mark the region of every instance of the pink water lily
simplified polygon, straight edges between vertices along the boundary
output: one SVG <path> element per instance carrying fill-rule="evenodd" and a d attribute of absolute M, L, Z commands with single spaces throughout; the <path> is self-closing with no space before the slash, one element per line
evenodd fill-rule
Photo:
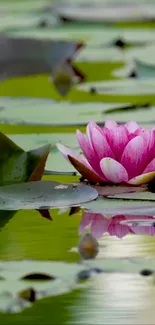
<path fill-rule="evenodd" d="M 155 178 L 155 129 L 150 129 L 148 130 L 139 126 L 136 122 L 131 121 L 123 125 L 118 125 L 114 120 L 107 120 L 105 124 L 104 128 L 100 128 L 93 120 L 89 122 L 86 129 L 86 136 L 77 129 L 77 139 L 82 150 L 83 156 L 78 155 L 67 147 L 61 144 L 57 144 L 58 148 L 64 156 L 77 170 L 82 176 L 90 182 L 97 183 L 111 183 L 116 184 L 125 183 L 133 185 L 140 185 L 145 184 Z"/>
<path fill-rule="evenodd" d="M 133 216 L 117 215 L 110 218 L 110 219 L 105 217 L 104 215 L 95 213 L 84 212 L 80 225 L 79 230 L 79 234 L 83 233 L 87 227 L 90 227 L 92 235 L 97 239 L 101 237 L 106 233 L 110 234 L 111 236 L 115 236 L 119 238 L 121 238 L 125 236 L 129 233 L 136 234 L 146 234 L 150 236 L 151 236 L 155 235 L 155 227 L 151 226 L 135 225 L 139 218 L 140 219 L 146 220 L 146 221 L 151 219 L 155 221 L 155 217 L 151 216 Z M 122 221 L 126 221 L 129 222 L 133 221 L 133 225 L 123 224 Z"/>

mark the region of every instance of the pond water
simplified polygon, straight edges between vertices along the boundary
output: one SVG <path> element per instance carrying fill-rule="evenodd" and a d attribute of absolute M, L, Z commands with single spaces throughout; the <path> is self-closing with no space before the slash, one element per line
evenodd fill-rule
<path fill-rule="evenodd" d="M 0 43 L 3 50 L 0 54 L 0 131 L 6 133 L 7 139 L 0 133 L 0 283 L 0 322 L 7 325 L 50 324 L 72 324 L 155 325 L 155 231 L 154 148 L 153 137 L 147 138 L 148 130 L 155 128 L 155 35 L 154 31 L 155 5 L 153 0 L 147 3 L 141 0 L 135 1 L 88 1 L 77 0 L 72 3 L 66 0 L 53 2 L 43 1 L 10 0 L 0 2 Z M 137 131 L 134 124 L 127 126 L 135 130 L 128 133 L 131 141 L 137 134 L 145 141 L 144 151 L 136 142 L 127 153 L 124 159 L 119 144 L 127 146 L 128 140 L 124 145 L 126 133 L 109 135 L 110 150 L 104 137 L 104 147 L 98 138 L 93 138 L 88 125 L 87 134 L 92 142 L 83 155 L 81 149 L 85 140 L 81 137 L 80 146 L 76 137 L 76 129 L 85 132 L 87 124 L 92 119 L 102 127 L 111 118 L 122 125 L 131 120 L 141 124 L 146 130 Z M 106 146 L 110 159 L 99 164 Z M 85 155 L 90 165 L 76 162 L 77 154 L 82 160 Z M 65 160 L 59 149 L 66 155 L 66 150 L 72 159 Z M 51 144 L 38 150 L 31 149 Z M 28 182 L 17 187 L 16 182 L 20 183 Z M 70 149 L 63 149 L 62 144 L 66 145 Z M 137 158 L 140 151 L 143 159 Z M 84 177 L 80 182 L 80 172 Z M 82 183 L 87 178 L 89 183 Z M 15 142 L 16 147 L 8 138 Z M 117 186 L 111 186 L 112 181 Z"/>

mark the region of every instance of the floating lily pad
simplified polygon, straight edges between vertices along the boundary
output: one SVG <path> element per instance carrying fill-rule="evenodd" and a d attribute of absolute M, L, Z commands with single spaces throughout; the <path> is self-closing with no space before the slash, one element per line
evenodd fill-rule
<path fill-rule="evenodd" d="M 113 272 L 120 273 L 139 273 L 144 269 L 148 269 L 148 265 L 150 270 L 155 271 L 155 263 L 153 259 L 147 259 L 149 258 L 143 259 L 139 258 L 135 259 L 136 258 L 127 259 L 113 258 L 115 259 L 109 258 L 105 259 L 100 259 L 96 260 L 88 261 L 82 264 L 86 264 L 88 266 L 94 267 L 103 268 L 104 272 L 113 273 Z"/>
<path fill-rule="evenodd" d="M 138 186 L 140 187 L 134 186 L 127 186 L 121 185 L 117 186 L 113 185 L 109 186 L 108 185 L 102 186 L 95 185 L 97 186 L 93 186 L 98 192 L 100 195 L 107 196 L 112 196 L 112 197 L 116 195 L 116 197 L 120 195 L 121 194 L 126 193 L 130 195 L 130 193 L 134 193 L 134 197 L 135 195 L 136 197 L 137 193 L 146 191 L 146 187 L 144 186 Z"/>
<path fill-rule="evenodd" d="M 39 299 L 41 299 L 50 296 L 60 295 L 71 291 L 82 286 L 77 281 L 77 274 L 85 269 L 85 266 L 78 264 L 57 262 L 29 261 L 14 262 L 0 261 L 0 273 L 4 275 L 5 273 L 5 279 L 2 284 L 0 288 L 0 311 L 11 313 L 21 312 L 24 309 L 32 306 L 32 303 Z M 43 281 L 45 280 L 36 281 L 32 279 L 25 279 L 30 273 L 34 273 L 38 271 L 38 275 L 44 273 L 48 273 L 49 277 L 51 278 L 55 277 L 55 280 Z M 34 300 L 30 299 L 30 294 L 29 294 L 32 289 L 35 296 Z"/>
<path fill-rule="evenodd" d="M 95 62 L 100 61 L 100 62 L 104 61 L 111 62 L 119 62 L 125 59 L 122 53 L 118 48 L 113 47 L 105 48 L 107 47 L 100 48 L 102 47 L 96 47 L 96 48 L 88 45 L 80 52 L 76 59 L 76 61 L 87 62 L 93 61 Z"/>
<path fill-rule="evenodd" d="M 43 8 L 43 5 L 42 0 L 35 0 L 31 1 L 21 1 L 23 2 L 15 1 L 12 2 L 8 1 L 2 1 L 0 5 L 0 9 L 5 13 L 20 13 L 24 12 L 23 13 L 27 12 L 32 13 L 34 10 L 34 12 Z M 45 3 L 44 4 L 45 6 Z"/>
<path fill-rule="evenodd" d="M 149 45 L 149 44 L 146 46 L 142 46 L 130 48 L 126 50 L 124 54 L 126 63 L 125 67 L 118 69 L 113 72 L 113 75 L 120 77 L 129 77 L 132 71 L 135 71 L 138 79 L 146 79 L 153 78 L 154 80 L 155 72 L 155 45 L 153 44 Z"/>
<path fill-rule="evenodd" d="M 134 193 L 127 193 L 115 194 L 111 196 L 111 195 L 108 197 L 114 198 L 130 200 L 140 200 L 145 201 L 143 200 L 148 201 L 155 201 L 155 193 L 152 193 L 148 191 L 143 191 L 145 192 L 141 191 L 143 192 L 136 192 L 136 194 Z"/>
<path fill-rule="evenodd" d="M 45 20 L 45 18 L 46 16 L 31 14 L 20 13 L 10 13 L 6 12 L 0 18 L 1 25 L 0 26 L 0 31 L 6 32 L 11 30 L 11 31 L 15 29 L 15 30 L 29 28 L 31 27 L 32 28 L 39 26 L 43 20 L 43 16 Z M 48 16 L 47 19 L 47 20 L 49 28 L 53 28 L 51 27 L 56 24 L 56 19 L 51 15 L 50 20 Z"/>
<path fill-rule="evenodd" d="M 145 200 L 129 200 L 106 198 L 98 197 L 98 199 L 88 203 L 84 204 L 83 205 L 84 208 L 90 212 L 97 213 L 105 214 L 108 218 L 111 218 L 112 216 L 121 214 L 122 215 L 136 215 L 141 216 L 145 215 L 151 216 L 155 215 L 155 208 L 154 201 L 147 202 L 149 201 Z M 134 196 L 136 195 L 135 193 Z"/>
<path fill-rule="evenodd" d="M 84 203 L 97 198 L 98 194 L 96 190 L 86 185 L 72 184 L 62 184 L 55 182 L 42 181 L 38 182 L 30 182 L 21 184 L 9 185 L 0 187 L 0 210 L 15 210 L 24 209 L 22 210 L 37 209 L 44 210 L 50 208 L 62 208 L 67 207 L 78 206 Z"/>
<path fill-rule="evenodd" d="M 118 96 L 125 95 L 138 95 L 142 94 L 144 95 L 151 94 L 155 94 L 155 79 L 141 80 L 136 80 L 122 79 L 124 80 L 107 81 L 91 82 L 83 84 L 77 86 L 77 89 L 88 92 L 91 87 L 97 88 L 96 89 L 97 93 L 101 94 L 120 95 Z"/>
<path fill-rule="evenodd" d="M 70 125 L 71 126 L 86 125 L 89 120 L 93 119 L 99 122 L 105 121 L 102 114 L 111 108 L 119 108 L 130 105 L 129 103 L 117 103 L 85 102 L 76 103 L 68 102 L 57 102 L 52 100 L 46 99 L 37 99 L 23 98 L 15 99 L 17 98 L 0 97 L 0 123 L 10 124 L 29 125 L 37 125 L 66 126 Z"/>
<path fill-rule="evenodd" d="M 0 310 L 1 312 L 12 313 L 18 313 L 22 311 L 22 310 L 31 306 L 31 304 L 25 300 L 22 299 L 17 296 L 13 295 L 9 292 L 7 291 L 2 292 L 4 293 L 0 293 Z"/>
<path fill-rule="evenodd" d="M 155 7 L 154 3 L 150 2 L 149 3 L 129 2 L 124 3 L 124 1 L 115 4 L 114 2 L 107 3 L 101 2 L 93 3 L 95 2 L 89 2 L 89 11 L 88 8 L 88 4 L 87 2 L 71 4 L 70 2 L 64 4 L 62 3 L 56 6 L 55 2 L 51 8 L 54 13 L 60 17 L 63 21 L 68 22 L 87 22 L 91 23 L 108 22 L 117 22 L 124 21 L 122 22 L 135 21 L 144 21 L 154 19 L 155 15 Z"/>
<path fill-rule="evenodd" d="M 87 26 L 81 23 L 82 24 L 75 26 L 74 24 L 72 27 L 69 25 L 60 25 L 58 28 L 53 26 L 51 32 L 51 28 L 42 28 L 34 27 L 30 26 L 30 28 L 20 28 L 7 31 L 7 34 L 11 36 L 12 35 L 16 37 L 26 37 L 37 39 L 65 40 L 69 40 L 82 41 L 87 44 L 89 48 L 92 47 L 92 50 L 99 49 L 110 47 L 114 46 L 118 40 L 122 40 L 126 45 L 133 45 L 135 46 L 147 44 L 155 41 L 155 37 L 154 30 L 145 28 L 137 29 L 135 34 L 135 29 L 131 28 L 123 28 L 123 29 L 115 27 L 110 26 L 110 28 L 105 27 L 104 29 L 101 29 L 100 26 L 94 25 Z M 129 51 L 130 54 L 130 48 Z"/>

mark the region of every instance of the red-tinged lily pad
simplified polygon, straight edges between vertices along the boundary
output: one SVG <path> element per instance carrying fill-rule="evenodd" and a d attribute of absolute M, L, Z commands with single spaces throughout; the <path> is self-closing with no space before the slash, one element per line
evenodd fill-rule
<path fill-rule="evenodd" d="M 21 209 L 26 210 L 33 209 L 46 210 L 50 208 L 61 208 L 68 207 L 79 206 L 84 203 L 88 202 L 97 198 L 98 194 L 96 190 L 91 187 L 86 185 L 76 184 L 63 184 L 55 182 L 45 181 L 38 181 L 34 182 L 30 182 L 26 183 L 9 185 L 0 187 L 0 210 L 17 210 Z"/>

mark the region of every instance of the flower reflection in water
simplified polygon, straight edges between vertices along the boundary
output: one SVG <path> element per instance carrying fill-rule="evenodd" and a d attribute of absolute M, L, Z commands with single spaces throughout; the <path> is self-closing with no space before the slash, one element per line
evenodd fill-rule
<path fill-rule="evenodd" d="M 97 239 L 101 238 L 105 233 L 109 233 L 112 236 L 116 236 L 119 238 L 121 238 L 125 236 L 130 233 L 131 234 L 146 234 L 150 236 L 151 236 L 155 235 L 155 216 L 131 216 L 121 215 L 111 216 L 111 218 L 107 218 L 104 215 L 95 213 L 85 212 L 84 212 L 80 225 L 79 229 L 79 233 L 82 234 L 88 226 L 91 230 L 91 234 Z"/>

